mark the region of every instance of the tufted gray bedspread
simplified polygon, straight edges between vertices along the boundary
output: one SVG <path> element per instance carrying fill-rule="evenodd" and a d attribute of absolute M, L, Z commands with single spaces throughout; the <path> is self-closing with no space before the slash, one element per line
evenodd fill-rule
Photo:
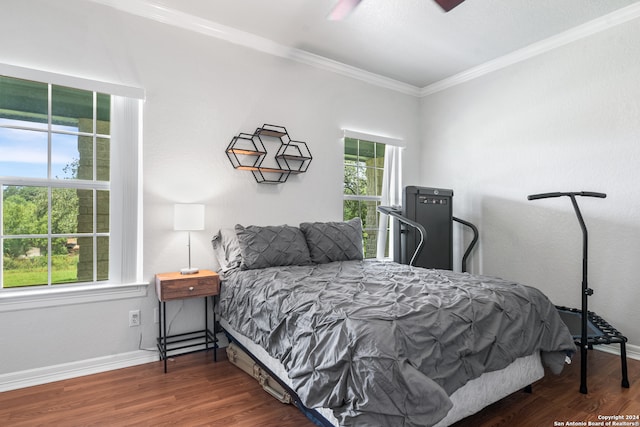
<path fill-rule="evenodd" d="M 430 426 L 443 418 L 451 407 L 449 394 L 484 372 L 502 369 L 519 357 L 542 351 L 555 370 L 561 370 L 565 354 L 575 351 L 573 340 L 550 300 L 537 289 L 501 279 L 411 267 L 390 262 L 366 260 L 336 262 L 316 265 L 279 267 L 231 272 L 225 276 L 220 297 L 219 312 L 235 329 L 259 344 L 287 368 L 296 392 L 306 406 L 331 408 L 341 425 L 394 426 Z"/>

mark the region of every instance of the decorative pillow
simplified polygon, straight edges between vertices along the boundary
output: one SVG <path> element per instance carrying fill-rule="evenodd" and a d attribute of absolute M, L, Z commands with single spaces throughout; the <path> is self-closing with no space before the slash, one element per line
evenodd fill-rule
<path fill-rule="evenodd" d="M 215 258 L 220 268 L 216 271 L 224 273 L 236 268 L 240 267 L 242 259 L 239 240 L 234 229 L 227 228 L 219 230 L 217 234 L 212 237 L 212 244 Z"/>
<path fill-rule="evenodd" d="M 304 236 L 299 228 L 286 225 L 278 226 L 252 226 L 244 227 L 238 224 L 235 229 L 240 245 L 242 256 L 241 269 L 255 269 L 278 266 L 299 265 L 307 265 L 311 263 L 309 252 Z"/>
<path fill-rule="evenodd" d="M 312 262 L 320 264 L 336 261 L 353 260 L 363 260 L 362 231 L 362 223 L 360 218 L 355 218 L 345 222 L 325 222 L 301 223 L 300 227 L 306 239 Z"/>

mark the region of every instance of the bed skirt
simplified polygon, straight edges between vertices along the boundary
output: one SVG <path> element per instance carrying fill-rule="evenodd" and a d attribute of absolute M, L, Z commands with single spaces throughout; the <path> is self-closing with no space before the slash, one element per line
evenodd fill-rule
<path fill-rule="evenodd" d="M 539 352 L 518 359 L 502 370 L 484 373 L 479 377 L 470 381 L 450 396 L 453 406 L 445 418 L 437 423 L 435 427 L 444 427 L 452 424 L 479 411 L 485 407 L 503 398 L 532 384 L 544 376 L 544 369 L 541 362 Z M 233 329 L 225 319 L 220 319 L 220 324 L 232 338 L 251 354 L 286 386 L 291 390 L 291 382 L 283 365 L 276 359 L 270 356 L 264 349 Z M 322 426 L 339 426 L 338 422 L 330 409 L 326 408 L 309 409 L 300 404 L 297 405 L 313 423 Z"/>

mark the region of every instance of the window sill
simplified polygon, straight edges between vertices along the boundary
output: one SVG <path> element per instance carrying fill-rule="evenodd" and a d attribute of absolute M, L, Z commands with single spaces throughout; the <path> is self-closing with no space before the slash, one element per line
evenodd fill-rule
<path fill-rule="evenodd" d="M 94 284 L 67 286 L 43 289 L 13 290 L 0 292 L 0 313 L 4 312 L 70 305 L 113 300 L 146 297 L 149 283 L 131 283 L 129 284 Z"/>

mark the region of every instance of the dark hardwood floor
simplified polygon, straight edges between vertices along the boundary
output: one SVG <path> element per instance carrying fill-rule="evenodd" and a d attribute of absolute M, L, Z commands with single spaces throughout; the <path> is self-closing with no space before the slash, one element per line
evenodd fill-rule
<path fill-rule="evenodd" d="M 575 424 L 604 421 L 598 416 L 628 416 L 635 419 L 618 421 L 637 422 L 629 425 L 640 425 L 640 398 L 640 361 L 628 358 L 630 388 L 621 388 L 621 376 L 620 357 L 600 351 L 595 350 L 588 353 L 588 395 L 579 393 L 580 375 L 580 354 L 575 355 L 572 364 L 565 367 L 561 375 L 555 375 L 548 371 L 544 378 L 533 384 L 533 393 L 517 392 L 493 404 L 476 414 L 455 424 L 454 427 L 529 426 L 536 427 L 570 425 L 571 421 Z"/>
<path fill-rule="evenodd" d="M 164 375 L 161 362 L 147 364 L 8 392 L 0 393 L 0 426 L 119 426 L 123 425 L 238 426 L 313 426 L 294 406 L 280 403 L 265 393 L 255 381 L 227 361 L 224 351 L 218 351 L 219 361 L 215 364 L 211 359 L 211 353 L 201 352 L 177 357 L 170 361 L 168 373 Z M 579 380 L 579 356 L 558 376 L 549 373 L 545 378 L 534 384 L 532 394 L 518 392 L 486 408 L 479 413 L 455 424 L 456 427 L 501 426 L 548 426 L 561 425 L 555 423 L 599 421 L 598 415 L 640 416 L 640 361 L 629 359 L 630 389 L 620 388 L 620 360 L 618 356 L 591 350 L 589 361 L 589 395 L 583 395 L 578 392 Z M 630 420 L 640 426 L 640 419 Z"/>

